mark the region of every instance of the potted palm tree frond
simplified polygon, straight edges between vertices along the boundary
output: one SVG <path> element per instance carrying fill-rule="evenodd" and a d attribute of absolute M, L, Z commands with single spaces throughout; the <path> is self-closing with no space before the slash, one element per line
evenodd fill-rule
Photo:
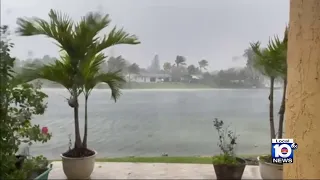
<path fill-rule="evenodd" d="M 66 88 L 70 94 L 68 101 L 68 105 L 72 108 L 74 113 L 75 135 L 74 147 L 66 152 L 61 154 L 63 167 L 64 172 L 68 179 L 82 179 L 89 178 L 94 168 L 95 158 L 97 151 L 88 148 L 87 135 L 88 137 L 88 118 L 87 105 L 88 99 L 93 88 L 98 84 L 103 82 L 109 85 L 111 92 L 111 97 L 116 101 L 120 94 L 120 89 L 125 81 L 120 71 L 112 72 L 103 72 L 101 66 L 105 59 L 105 55 L 101 52 L 107 48 L 115 45 L 124 44 L 140 44 L 136 36 L 128 34 L 122 29 L 113 28 L 108 34 L 103 35 L 103 39 L 98 37 L 98 33 L 110 24 L 109 16 L 93 12 L 89 13 L 76 23 L 68 15 L 52 10 L 49 13 L 49 21 L 38 18 L 18 18 L 18 28 L 17 33 L 24 36 L 44 35 L 56 41 L 56 42 L 63 52 L 62 58 L 51 64 L 46 64 L 39 67 L 30 67 L 24 70 L 20 77 L 25 82 L 37 79 L 45 79 L 59 84 Z M 79 107 L 78 98 L 82 93 L 85 97 L 85 117 L 84 134 L 83 139 L 81 139 L 79 123 Z"/>
<path fill-rule="evenodd" d="M 270 145 L 271 143 L 271 139 L 282 138 L 283 132 L 283 128 L 285 108 L 286 91 L 287 81 L 287 54 L 288 28 L 286 28 L 283 40 L 280 40 L 277 36 L 270 40 L 266 49 L 260 49 L 260 42 L 250 44 L 257 58 L 255 60 L 255 67 L 262 73 L 270 78 L 269 111 L 270 133 Z M 272 164 L 271 152 L 269 155 L 259 156 L 258 158 L 261 177 L 264 179 L 282 179 L 283 169 L 282 164 Z M 279 112 L 279 122 L 278 131 L 277 134 L 275 130 L 274 119 L 274 108 L 273 103 L 274 95 L 274 82 L 276 78 L 281 78 L 283 81 L 283 92 L 281 104 Z"/>

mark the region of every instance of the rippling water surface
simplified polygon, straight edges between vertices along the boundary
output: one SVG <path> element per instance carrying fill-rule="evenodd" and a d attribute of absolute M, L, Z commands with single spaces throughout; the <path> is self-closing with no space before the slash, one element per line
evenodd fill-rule
<path fill-rule="evenodd" d="M 220 152 L 217 146 L 217 134 L 213 126 L 212 122 L 215 117 L 220 118 L 227 123 L 231 123 L 231 127 L 239 134 L 239 145 L 236 151 L 240 154 L 259 154 L 269 152 L 269 147 L 268 96 L 268 90 L 239 90 L 218 89 L 214 90 L 124 90 L 123 94 L 116 104 L 110 98 L 110 90 L 95 90 L 90 97 L 89 102 L 89 147 L 98 151 L 98 157 L 139 156 L 158 156 L 166 152 L 170 156 L 209 155 Z M 42 154 L 51 159 L 58 158 L 60 153 L 65 152 L 68 148 L 68 134 L 72 134 L 72 142 L 74 133 L 73 110 L 69 108 L 65 99 L 68 95 L 67 91 L 60 89 L 43 89 L 49 95 L 48 102 L 48 108 L 45 114 L 36 118 L 34 122 L 48 127 L 53 134 L 52 140 L 45 144 L 36 144 L 32 146 L 31 151 L 33 155 Z M 275 114 L 278 110 L 281 97 L 281 91 L 276 91 Z M 81 128 L 83 126 L 83 107 L 80 111 Z M 80 103 L 83 104 L 83 98 Z"/>

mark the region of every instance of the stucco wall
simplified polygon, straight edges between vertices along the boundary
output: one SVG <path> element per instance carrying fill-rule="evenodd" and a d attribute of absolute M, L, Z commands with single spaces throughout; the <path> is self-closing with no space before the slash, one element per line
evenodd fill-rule
<path fill-rule="evenodd" d="M 285 137 L 294 139 L 299 144 L 298 148 L 294 153 L 294 163 L 284 165 L 284 179 L 320 179 L 320 0 L 290 0 L 290 13 L 288 51 L 288 80 L 286 110 L 286 121 L 285 125 L 286 130 Z"/>

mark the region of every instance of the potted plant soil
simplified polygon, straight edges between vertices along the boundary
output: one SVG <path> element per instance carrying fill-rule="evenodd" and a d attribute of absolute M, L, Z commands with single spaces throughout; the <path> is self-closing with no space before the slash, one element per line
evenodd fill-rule
<path fill-rule="evenodd" d="M 235 149 L 237 137 L 235 133 L 227 128 L 223 128 L 224 123 L 223 121 L 216 118 L 213 122 L 214 126 L 218 133 L 219 141 L 218 140 L 218 145 L 221 151 L 221 154 L 213 157 L 212 161 L 216 176 L 217 179 L 235 179 L 233 180 L 241 179 L 246 165 L 246 161 L 238 157 L 236 157 L 235 153 Z"/>

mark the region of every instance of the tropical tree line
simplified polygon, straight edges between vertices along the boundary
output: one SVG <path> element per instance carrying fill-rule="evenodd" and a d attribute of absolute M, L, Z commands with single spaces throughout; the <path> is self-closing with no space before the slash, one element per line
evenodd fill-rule
<path fill-rule="evenodd" d="M 104 62 L 100 64 L 100 69 L 102 72 L 119 71 L 120 74 L 127 77 L 127 84 L 130 83 L 133 75 L 153 73 L 151 74 L 163 74 L 171 76 L 173 82 L 195 83 L 199 83 L 218 88 L 253 88 L 251 87 L 259 88 L 264 87 L 263 80 L 264 82 L 264 76 L 253 67 L 253 61 L 254 55 L 252 50 L 248 47 L 243 55 L 247 60 L 247 64 L 245 67 L 237 68 L 231 68 L 212 72 L 208 72 L 207 68 L 210 63 L 206 60 L 201 60 L 196 64 L 187 64 L 187 59 L 183 56 L 178 55 L 172 62 L 165 62 L 160 65 L 160 60 L 158 55 L 155 55 L 151 62 L 149 67 L 145 68 L 141 68 L 139 64 L 130 62 L 121 56 L 113 57 L 104 57 L 106 58 Z M 16 60 L 15 69 L 18 73 L 25 67 L 37 67 L 53 63 L 57 60 L 62 60 L 57 58 L 46 55 L 41 58 L 33 58 L 31 57 L 25 60 Z M 61 87 L 58 83 L 54 83 L 42 79 L 43 87 Z M 98 88 L 104 88 L 107 86 L 99 85 Z M 193 78 L 199 79 L 197 81 Z"/>

